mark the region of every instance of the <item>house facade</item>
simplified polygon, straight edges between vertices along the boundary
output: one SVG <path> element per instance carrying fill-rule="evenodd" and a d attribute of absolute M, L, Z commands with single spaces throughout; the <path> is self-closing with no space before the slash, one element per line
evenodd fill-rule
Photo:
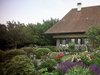
<path fill-rule="evenodd" d="M 71 10 L 57 23 L 45 32 L 45 34 L 49 34 L 53 36 L 53 38 L 57 39 L 56 40 L 56 44 L 57 46 L 62 45 L 69 44 L 67 43 L 74 42 L 76 44 L 85 44 L 89 41 L 86 40 L 86 36 L 85 34 L 88 29 L 93 26 L 100 26 L 100 6 L 95 6 L 85 7 L 81 8 L 81 3 L 78 3 L 77 8 L 75 8 Z"/>

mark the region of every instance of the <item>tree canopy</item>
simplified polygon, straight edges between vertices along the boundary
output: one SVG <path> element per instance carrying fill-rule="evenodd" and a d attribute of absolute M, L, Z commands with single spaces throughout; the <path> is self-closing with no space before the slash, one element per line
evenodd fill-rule
<path fill-rule="evenodd" d="M 0 49 L 15 48 L 17 47 L 18 48 L 25 46 L 31 45 L 30 44 L 34 46 L 35 45 L 43 46 L 48 45 L 54 45 L 55 43 L 55 42 L 51 35 L 45 35 L 44 32 L 60 20 L 56 19 L 52 19 L 52 18 L 49 20 L 43 20 L 43 23 L 32 24 L 32 23 L 26 25 L 23 23 L 17 22 L 11 21 L 13 22 L 9 21 L 8 21 L 6 25 L 4 24 L 0 24 Z"/>
<path fill-rule="evenodd" d="M 92 45 L 95 49 L 96 48 L 100 46 L 100 27 L 98 26 L 94 26 L 96 27 L 91 27 L 87 32 L 86 34 L 89 41 Z"/>

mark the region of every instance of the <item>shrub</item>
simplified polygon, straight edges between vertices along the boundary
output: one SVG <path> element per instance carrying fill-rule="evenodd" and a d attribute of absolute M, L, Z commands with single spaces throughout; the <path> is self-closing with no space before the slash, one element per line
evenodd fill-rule
<path fill-rule="evenodd" d="M 94 52 L 93 55 L 95 57 L 99 57 L 100 59 L 100 51 L 96 51 L 98 52 Z"/>
<path fill-rule="evenodd" d="M 61 74 L 59 75 L 63 75 L 67 72 L 68 72 L 69 69 L 75 66 L 88 67 L 86 65 L 81 62 L 77 62 L 65 61 L 66 62 L 62 62 L 58 64 L 57 65 L 57 71 Z"/>
<path fill-rule="evenodd" d="M 11 59 L 12 58 L 17 55 L 26 55 L 26 52 L 24 50 L 20 50 L 16 49 L 17 50 L 10 50 L 6 52 L 5 51 L 4 59 L 7 60 Z"/>
<path fill-rule="evenodd" d="M 54 58 L 58 53 L 56 52 L 51 52 L 49 56 L 50 58 Z"/>
<path fill-rule="evenodd" d="M 0 62 L 3 62 L 3 60 L 5 52 L 1 50 L 0 51 Z"/>
<path fill-rule="evenodd" d="M 47 68 L 43 68 L 39 70 L 39 75 L 59 75 L 59 73 L 57 71 L 53 70 L 52 72 L 48 72 L 48 69 Z"/>
<path fill-rule="evenodd" d="M 52 72 L 48 73 L 50 72 L 46 72 L 40 75 L 59 75 L 59 73 L 57 72 Z"/>
<path fill-rule="evenodd" d="M 79 66 L 75 66 L 71 68 L 70 68 L 66 74 L 64 75 L 91 75 L 91 74 L 88 68 L 86 68 Z"/>
<path fill-rule="evenodd" d="M 24 48 L 20 48 L 25 51 L 29 57 L 33 54 L 34 56 L 35 52 L 35 48 L 29 47 L 22 47 Z"/>
<path fill-rule="evenodd" d="M 9 63 L 7 64 L 6 65 L 4 69 L 4 75 L 30 75 L 34 74 L 34 64 L 32 62 L 27 56 L 23 55 L 18 55 L 14 57 L 13 57 Z"/>
<path fill-rule="evenodd" d="M 100 68 L 100 52 L 96 52 L 96 54 L 94 51 L 92 62 L 92 64 L 95 64 L 99 66 Z"/>
<path fill-rule="evenodd" d="M 3 75 L 3 68 L 4 66 L 2 65 L 4 64 L 0 62 L 0 75 Z"/>
<path fill-rule="evenodd" d="M 58 52 L 56 56 L 54 56 L 54 59 L 59 59 L 63 57 L 64 55 L 64 53 L 63 52 L 59 52 L 59 54 Z"/>
<path fill-rule="evenodd" d="M 56 51 L 56 47 L 54 46 L 45 46 L 45 48 L 49 48 L 51 51 L 55 52 Z"/>
<path fill-rule="evenodd" d="M 36 57 L 38 58 L 42 58 L 40 57 L 46 55 L 50 52 L 53 52 L 48 48 L 38 48 L 36 51 Z"/>
<path fill-rule="evenodd" d="M 68 46 L 69 51 L 73 51 L 71 52 L 75 51 L 75 43 L 69 43 Z"/>
<path fill-rule="evenodd" d="M 81 59 L 84 64 L 89 65 L 91 64 L 91 60 L 87 59 L 89 58 L 85 56 L 80 56 Z"/>
<path fill-rule="evenodd" d="M 55 66 L 57 62 L 53 59 L 48 59 L 42 63 L 40 67 L 43 68 L 47 68 L 49 72 L 53 70 L 54 70 L 54 66 Z"/>

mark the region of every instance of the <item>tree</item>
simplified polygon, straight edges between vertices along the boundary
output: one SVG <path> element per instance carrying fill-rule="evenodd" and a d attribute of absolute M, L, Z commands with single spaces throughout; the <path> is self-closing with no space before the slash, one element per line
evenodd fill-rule
<path fill-rule="evenodd" d="M 13 48 L 19 48 L 21 47 L 31 45 L 29 44 L 42 46 L 49 45 L 53 45 L 55 44 L 55 40 L 53 39 L 51 35 L 46 35 L 44 34 L 46 30 L 50 28 L 52 26 L 60 20 L 56 19 L 53 19 L 51 18 L 50 20 L 49 20 L 44 21 L 43 19 L 43 23 L 31 24 L 26 25 L 22 23 L 13 21 L 8 21 L 6 25 L 2 24 L 0 24 L 0 49 Z"/>
<path fill-rule="evenodd" d="M 95 49 L 96 48 L 100 46 L 100 26 L 94 26 L 96 27 L 91 27 L 86 33 L 87 37 L 89 41 L 92 45 Z"/>
<path fill-rule="evenodd" d="M 47 32 L 47 28 L 48 29 L 60 20 L 56 19 L 53 19 L 51 18 L 50 20 L 46 20 L 45 22 L 44 19 L 42 24 L 40 23 L 35 24 L 37 25 L 33 24 L 30 24 L 26 26 L 29 27 L 31 30 L 31 36 L 33 39 L 32 43 L 38 45 L 42 46 L 47 45 L 54 45 L 55 44 L 55 40 L 53 39 L 51 35 L 47 35 L 43 33 L 45 33 L 46 30 Z"/>
<path fill-rule="evenodd" d="M 0 49 L 2 49 L 6 48 L 7 41 L 6 37 L 7 39 L 7 29 L 5 25 L 4 24 L 0 24 Z"/>

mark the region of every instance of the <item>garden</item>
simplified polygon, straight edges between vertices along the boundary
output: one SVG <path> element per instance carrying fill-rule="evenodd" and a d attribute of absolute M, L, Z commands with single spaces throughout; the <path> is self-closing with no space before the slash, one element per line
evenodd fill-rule
<path fill-rule="evenodd" d="M 100 50 L 96 50 L 91 52 L 92 51 L 83 51 L 81 52 L 77 51 L 77 52 L 75 51 L 74 53 L 70 51 L 69 54 L 66 50 L 64 51 L 60 49 L 61 50 L 56 50 L 57 48 L 52 46 L 49 46 L 45 47 L 40 47 L 36 48 L 28 47 L 24 47 L 19 49 L 15 49 L 7 51 L 6 52 L 0 51 L 0 75 L 81 75 L 79 74 L 84 75 L 100 75 Z"/>
<path fill-rule="evenodd" d="M 4 50 L 0 50 L 0 75 L 100 75 L 100 27 L 94 27 L 90 29 L 89 30 L 86 34 L 89 43 L 86 44 L 87 48 L 85 49 L 80 49 L 82 50 L 75 49 L 75 45 L 74 43 L 70 43 L 69 42 L 68 47 L 62 47 L 50 46 L 50 42 L 54 43 L 52 39 L 50 38 L 52 37 L 45 36 L 41 33 L 40 32 L 38 28 L 39 28 L 38 26 L 43 26 L 41 25 L 36 25 L 36 27 L 30 25 L 28 26 L 23 26 L 22 24 L 23 32 L 23 36 L 22 33 L 18 33 L 20 34 L 18 35 L 23 37 L 16 37 L 17 33 L 16 35 L 13 35 L 17 30 L 17 29 L 20 31 L 18 28 L 18 27 L 22 30 L 19 25 L 13 28 L 10 28 L 14 25 L 10 23 L 9 24 L 11 25 L 8 25 L 8 31 L 6 31 L 7 30 L 6 27 L 4 26 L 5 30 L 4 29 L 0 29 L 3 33 L 4 31 L 5 32 L 5 36 L 4 35 L 4 33 L 2 35 L 0 38 L 0 48 Z M 24 31 L 24 29 L 27 30 L 27 28 L 29 28 L 32 33 L 34 29 L 34 37 L 33 34 L 33 33 L 29 35 L 33 36 L 29 36 L 32 38 L 26 37 L 30 34 L 29 33 L 28 32 L 26 36 L 26 31 Z M 43 23 L 45 28 L 48 21 Z M 5 38 L 4 37 L 10 35 L 9 36 L 7 39 Z M 33 44 L 34 46 L 29 45 L 27 44 Z M 35 31 L 34 27 L 37 30 Z M 11 34 L 12 35 L 14 36 L 12 38 Z M 48 37 L 47 39 L 46 41 L 46 37 Z M 49 46 L 45 46 L 48 44 Z M 36 37 L 40 36 L 39 37 L 39 38 Z M 51 21 L 53 21 L 52 19 Z M 43 27 L 39 27 L 41 28 Z M 40 29 L 42 30 L 44 29 Z M 13 31 L 14 33 L 12 33 Z M 51 39 L 52 41 L 50 41 Z M 49 41 L 49 44 L 48 43 Z M 90 45 L 92 46 L 89 46 Z"/>

